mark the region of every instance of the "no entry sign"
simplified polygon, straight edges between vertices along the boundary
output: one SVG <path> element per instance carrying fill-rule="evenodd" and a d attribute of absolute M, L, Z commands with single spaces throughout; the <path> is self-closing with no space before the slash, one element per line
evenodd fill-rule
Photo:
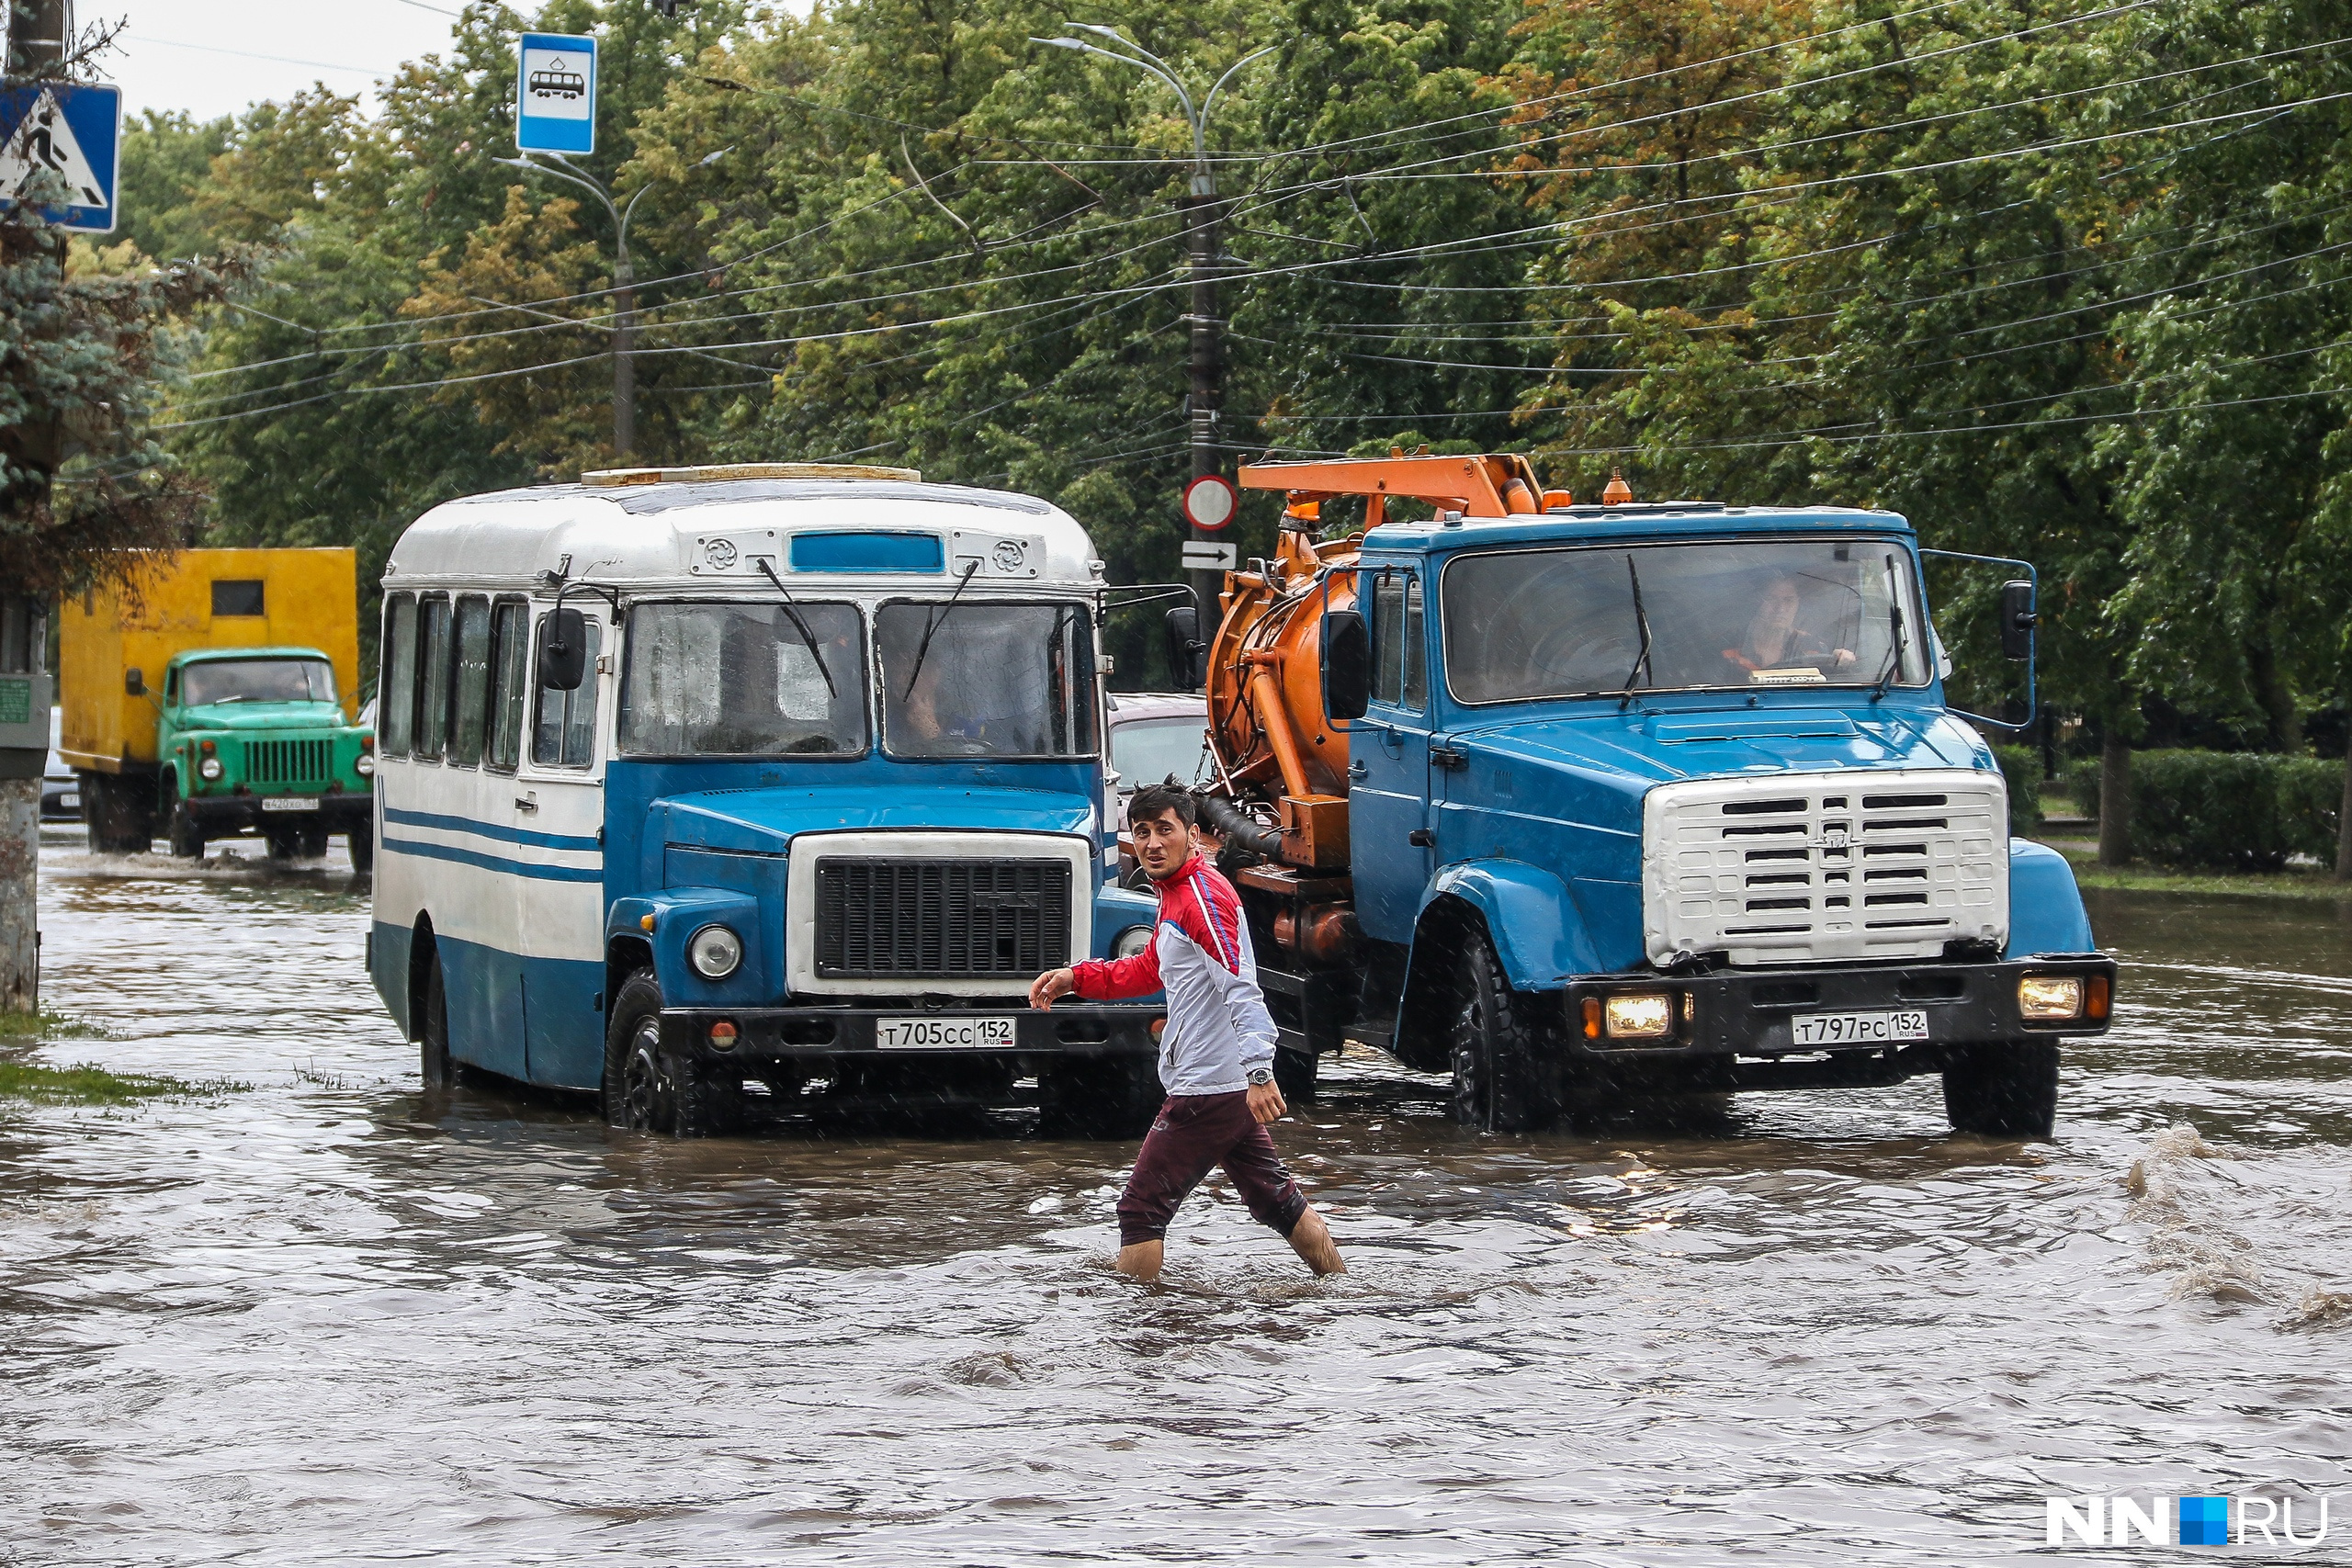
<path fill-rule="evenodd" d="M 1238 509 L 1238 490 L 1221 476 L 1201 476 L 1192 481 L 1184 492 L 1183 510 L 1188 520 L 1194 527 L 1212 532 L 1223 529 L 1232 521 Z"/>

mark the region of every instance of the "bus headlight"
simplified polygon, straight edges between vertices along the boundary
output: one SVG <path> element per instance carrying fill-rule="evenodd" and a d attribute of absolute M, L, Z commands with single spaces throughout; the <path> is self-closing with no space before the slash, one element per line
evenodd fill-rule
<path fill-rule="evenodd" d="M 1156 929 L 1149 926 L 1134 926 L 1119 931 L 1112 945 L 1114 957 L 1119 959 L 1133 957 L 1145 952 L 1151 946 Z"/>
<path fill-rule="evenodd" d="M 2021 1018 L 2036 1021 L 2064 1021 L 2080 1016 L 2083 1010 L 2083 986 L 2081 978 L 2075 976 L 2029 976 L 2018 980 L 2018 1006 Z"/>
<path fill-rule="evenodd" d="M 731 975 L 741 964 L 743 946 L 738 934 L 726 926 L 714 924 L 695 931 L 686 946 L 689 961 L 696 972 L 706 979 L 718 980 Z"/>
<path fill-rule="evenodd" d="M 207 756 L 198 763 L 199 777 L 208 782 L 219 781 L 223 775 L 223 764 L 217 756 Z"/>
<path fill-rule="evenodd" d="M 1604 1001 L 1604 1021 L 1607 1034 L 1612 1038 L 1656 1038 L 1670 1034 L 1673 1027 L 1672 997 L 1663 993 L 1631 993 L 1607 997 Z"/>

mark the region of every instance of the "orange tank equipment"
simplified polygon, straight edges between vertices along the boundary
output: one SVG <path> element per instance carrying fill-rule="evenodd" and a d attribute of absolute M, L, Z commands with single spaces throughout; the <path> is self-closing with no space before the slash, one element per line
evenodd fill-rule
<path fill-rule="evenodd" d="M 1346 727 L 1328 719 L 1322 701 L 1322 623 L 1327 610 L 1353 608 L 1362 533 L 1318 542 L 1320 502 L 1344 495 L 1366 498 L 1366 528 L 1380 525 L 1391 499 L 1413 501 L 1478 518 L 1504 518 L 1571 503 L 1566 491 L 1545 491 L 1526 458 L 1516 455 L 1442 457 L 1394 454 L 1389 458 L 1243 466 L 1241 488 L 1285 491 L 1287 503 L 1274 557 L 1227 575 L 1217 626 L 1209 642 L 1207 689 L 1209 733 L 1226 791 L 1237 804 L 1280 831 L 1278 859 L 1299 868 L 1336 872 L 1349 865 Z"/>

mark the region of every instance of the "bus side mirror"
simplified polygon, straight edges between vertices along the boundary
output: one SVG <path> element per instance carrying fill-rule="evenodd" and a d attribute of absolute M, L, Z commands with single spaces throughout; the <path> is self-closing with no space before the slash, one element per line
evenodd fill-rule
<path fill-rule="evenodd" d="M 562 606 L 550 613 L 545 624 L 537 662 L 537 678 L 542 690 L 573 691 L 582 684 L 585 671 L 586 631 L 583 615 L 577 610 Z"/>
<path fill-rule="evenodd" d="M 2026 581 L 2012 581 L 2004 584 L 2001 592 L 2000 642 L 2003 655 L 2013 661 L 2031 659 L 2034 649 L 2034 629 L 2038 622 L 2035 607 L 2035 584 Z"/>
<path fill-rule="evenodd" d="M 1180 689 L 1193 690 L 1205 684 L 1208 647 L 1199 639 L 1197 609 L 1188 605 L 1170 609 L 1165 615 L 1169 667 L 1175 683 Z"/>
<path fill-rule="evenodd" d="M 1322 660 L 1323 699 L 1327 716 L 1333 720 L 1351 721 L 1363 716 L 1369 703 L 1372 669 L 1369 634 L 1363 614 L 1355 608 L 1328 611 L 1322 626 Z"/>
<path fill-rule="evenodd" d="M 126 695 L 141 696 L 146 694 L 142 669 L 132 667 L 126 670 L 124 677 L 124 688 Z"/>

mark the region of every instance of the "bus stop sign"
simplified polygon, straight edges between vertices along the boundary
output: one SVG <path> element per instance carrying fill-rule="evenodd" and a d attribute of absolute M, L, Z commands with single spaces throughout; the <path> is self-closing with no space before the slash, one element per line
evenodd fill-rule
<path fill-rule="evenodd" d="M 94 232 L 110 232 L 116 226 L 120 119 L 120 90 L 112 86 L 42 81 L 0 92 L 0 209 L 13 208 L 46 177 L 50 198 L 39 209 L 44 220 L 64 229 Z"/>
<path fill-rule="evenodd" d="M 523 33 L 519 40 L 516 137 L 518 150 L 525 152 L 586 153 L 594 152 L 598 46 L 592 36 Z"/>

